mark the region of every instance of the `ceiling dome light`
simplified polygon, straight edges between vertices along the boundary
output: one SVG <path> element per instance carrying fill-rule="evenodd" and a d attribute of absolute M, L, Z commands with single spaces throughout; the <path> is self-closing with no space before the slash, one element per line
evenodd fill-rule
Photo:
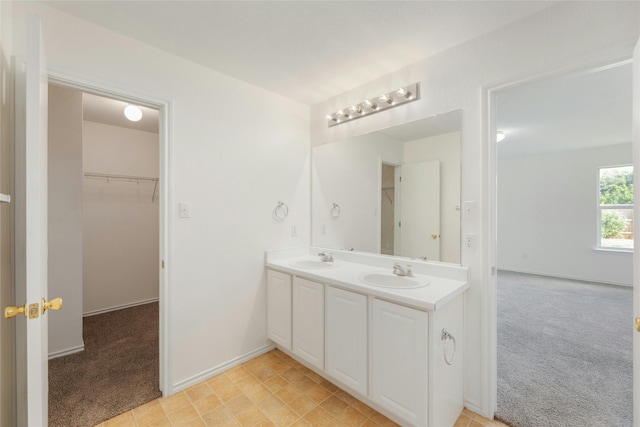
<path fill-rule="evenodd" d="M 498 131 L 496 135 L 496 140 L 498 143 L 502 141 L 506 138 L 506 134 L 502 131 Z"/>
<path fill-rule="evenodd" d="M 132 105 L 127 105 L 124 110 L 124 114 L 127 119 L 134 122 L 141 120 L 142 116 L 142 112 L 140 108 L 138 106 Z"/>

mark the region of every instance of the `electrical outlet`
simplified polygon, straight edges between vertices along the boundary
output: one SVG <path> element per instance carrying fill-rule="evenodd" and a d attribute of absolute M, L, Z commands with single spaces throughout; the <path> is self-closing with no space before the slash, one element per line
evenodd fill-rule
<path fill-rule="evenodd" d="M 470 249 L 475 247 L 475 234 L 473 233 L 465 233 L 463 243 L 464 247 L 468 248 Z"/>

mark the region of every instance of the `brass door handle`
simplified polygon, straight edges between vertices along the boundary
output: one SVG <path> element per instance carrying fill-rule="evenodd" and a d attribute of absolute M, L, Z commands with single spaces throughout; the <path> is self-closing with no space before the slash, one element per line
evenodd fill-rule
<path fill-rule="evenodd" d="M 440 236 L 437 234 L 432 234 L 431 237 L 432 239 L 436 239 Z"/>
<path fill-rule="evenodd" d="M 637 331 L 640 332 L 640 317 L 636 317 L 635 320 L 635 326 Z"/>
<path fill-rule="evenodd" d="M 60 297 L 53 299 L 48 302 L 43 298 L 42 299 L 42 314 L 44 314 L 47 309 L 57 310 L 61 310 L 63 307 L 63 301 L 61 297 Z"/>
<path fill-rule="evenodd" d="M 19 306 L 21 307 L 15 306 L 7 306 L 5 309 L 4 313 L 4 317 L 7 319 L 12 318 L 20 314 L 25 314 L 27 305 Z"/>

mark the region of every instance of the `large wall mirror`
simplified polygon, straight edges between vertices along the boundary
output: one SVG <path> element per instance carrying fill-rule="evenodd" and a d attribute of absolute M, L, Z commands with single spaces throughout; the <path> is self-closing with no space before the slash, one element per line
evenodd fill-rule
<path fill-rule="evenodd" d="M 312 242 L 315 246 L 384 254 L 460 264 L 460 150 L 461 112 L 457 110 L 345 140 L 314 147 L 312 155 Z"/>

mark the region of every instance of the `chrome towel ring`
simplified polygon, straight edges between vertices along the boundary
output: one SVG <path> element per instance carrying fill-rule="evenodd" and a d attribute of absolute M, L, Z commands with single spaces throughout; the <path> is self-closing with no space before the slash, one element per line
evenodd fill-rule
<path fill-rule="evenodd" d="M 444 342 L 443 354 L 445 362 L 449 365 L 452 365 L 455 359 L 456 355 L 456 349 L 457 349 L 455 337 L 449 333 L 446 329 L 443 328 L 441 338 Z M 447 349 L 449 341 L 453 341 L 453 349 L 452 354 L 450 358 L 447 357 Z"/>
<path fill-rule="evenodd" d="M 279 220 L 280 221 L 284 220 L 287 217 L 288 213 L 288 207 L 284 202 L 278 201 L 273 213 L 275 219 Z"/>
<path fill-rule="evenodd" d="M 337 203 L 333 203 L 332 207 L 330 211 L 330 215 L 333 219 L 337 219 L 340 215 L 341 211 L 340 212 L 340 207 Z"/>

